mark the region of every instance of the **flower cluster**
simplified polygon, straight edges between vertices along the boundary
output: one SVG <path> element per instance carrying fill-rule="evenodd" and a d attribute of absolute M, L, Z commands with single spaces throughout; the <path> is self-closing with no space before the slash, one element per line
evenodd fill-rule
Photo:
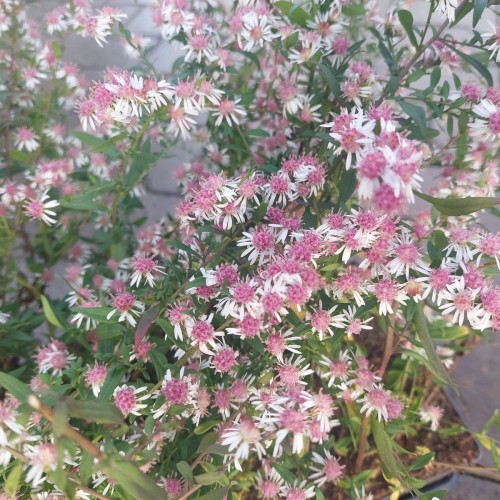
<path fill-rule="evenodd" d="M 499 61 L 498 27 L 491 26 L 464 43 L 445 31 L 455 19 L 464 23 L 464 2 L 429 2 L 429 20 L 422 32 L 414 29 L 410 13 L 397 7 L 384 13 L 377 2 L 298 2 L 154 0 L 150 12 L 165 51 L 176 45 L 183 52 L 171 73 L 157 73 L 147 55 L 153 40 L 126 31 L 124 13 L 113 7 L 92 8 L 87 0 L 63 2 L 36 24 L 22 0 L 6 0 L 0 4 L 0 69 L 6 77 L 0 92 L 2 122 L 0 198 L 0 290 L 0 383 L 8 391 L 0 406 L 0 461 L 6 492 L 42 498 L 185 498 L 256 495 L 262 498 L 369 498 L 388 470 L 400 481 L 389 487 L 419 490 L 421 483 L 409 474 L 422 460 L 407 468 L 396 458 L 385 464 L 389 451 L 404 453 L 407 438 L 421 428 L 434 432 L 448 420 L 430 380 L 448 381 L 448 371 L 471 337 L 487 330 L 500 331 L 500 289 L 493 278 L 500 271 L 500 234 L 489 229 L 480 212 L 493 207 L 499 183 L 500 93 L 484 60 L 465 51 L 479 49 L 495 63 Z M 103 50 L 110 37 L 117 35 L 136 65 L 132 71 L 108 68 L 100 81 L 89 84 L 74 63 L 64 60 L 64 41 L 74 35 L 92 38 Z M 143 216 L 150 194 L 164 194 L 149 173 L 161 159 L 175 156 L 180 146 L 184 165 L 171 170 L 181 196 L 174 213 L 154 222 Z M 81 130 L 73 130 L 63 118 L 70 111 L 79 116 Z M 429 443 L 410 443 L 408 463 Z M 419 196 L 432 205 L 412 210 Z M 430 29 L 436 17 L 443 28 Z"/>

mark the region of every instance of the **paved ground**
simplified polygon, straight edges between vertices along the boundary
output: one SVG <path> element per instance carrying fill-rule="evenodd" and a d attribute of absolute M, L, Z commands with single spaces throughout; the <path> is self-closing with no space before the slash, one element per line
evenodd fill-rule
<path fill-rule="evenodd" d="M 483 340 L 472 353 L 458 362 L 454 374 L 460 388 L 460 396 L 450 395 L 466 425 L 473 431 L 480 431 L 495 409 L 500 407 L 500 391 L 498 363 L 500 356 L 500 337 Z M 126 68 L 131 68 L 135 62 L 125 56 L 123 49 L 116 40 L 112 40 L 101 50 L 93 41 L 74 36 L 69 38 L 67 49 L 68 58 L 77 62 L 90 80 L 100 80 L 103 69 L 108 66 Z M 150 0 L 94 0 L 94 5 L 114 5 L 121 8 L 128 16 L 127 26 L 132 33 L 151 37 L 153 44 L 159 44 L 152 52 L 151 58 L 160 72 L 168 71 L 181 52 L 161 42 L 151 22 L 149 8 Z M 489 500 L 500 498 L 500 485 L 469 477 L 461 476 L 456 479 L 453 490 L 447 498 L 455 500 Z M 187 161 L 188 155 L 179 147 L 175 158 L 164 161 L 152 171 L 152 184 L 156 189 L 171 192 L 174 185 L 171 174 L 174 167 Z M 149 194 L 143 201 L 146 207 L 146 212 L 152 220 L 157 219 L 172 211 L 178 199 L 176 195 Z M 419 0 L 408 3 L 417 25 L 423 24 L 427 13 L 427 3 Z M 470 36 L 471 15 L 469 14 L 456 34 Z M 43 0 L 43 13 L 58 5 L 58 0 Z M 487 218 L 486 223 L 491 228 L 498 228 L 498 221 Z M 479 462 L 484 465 L 490 465 L 491 461 L 484 453 Z M 427 180 L 431 181 L 433 173 L 429 173 Z M 481 32 L 482 28 L 480 24 L 476 29 Z M 491 15 L 490 19 L 494 21 L 496 16 Z"/>

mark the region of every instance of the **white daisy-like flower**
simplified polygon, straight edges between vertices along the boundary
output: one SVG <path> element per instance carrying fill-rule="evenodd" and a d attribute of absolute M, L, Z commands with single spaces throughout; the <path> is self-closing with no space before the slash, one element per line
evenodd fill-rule
<path fill-rule="evenodd" d="M 250 418 L 244 417 L 235 421 L 232 427 L 223 431 L 221 438 L 221 444 L 228 447 L 229 452 L 234 452 L 236 462 L 235 465 L 238 470 L 242 470 L 238 460 L 247 460 L 252 450 L 256 451 L 260 460 L 266 454 L 262 441 L 261 432 L 255 423 Z"/>
<path fill-rule="evenodd" d="M 334 483 L 343 476 L 344 465 L 340 465 L 339 460 L 335 457 L 326 449 L 324 452 L 324 457 L 316 452 L 312 452 L 312 461 L 319 466 L 311 466 L 310 470 L 314 473 L 309 476 L 318 487 L 322 487 L 326 482 L 332 482 Z"/>
<path fill-rule="evenodd" d="M 464 276 L 461 276 L 450 285 L 447 286 L 447 290 L 443 292 L 442 296 L 445 303 L 439 307 L 444 315 L 453 314 L 452 322 L 461 325 L 462 327 L 465 317 L 472 322 L 476 321 L 482 309 L 481 305 L 474 305 L 475 299 L 479 293 L 479 289 L 472 290 L 466 287 Z"/>
<path fill-rule="evenodd" d="M 490 59 L 494 58 L 496 54 L 496 62 L 499 63 L 500 61 L 500 24 L 495 25 L 489 21 L 488 21 L 491 31 L 486 32 L 481 35 L 485 44 L 487 49 L 491 52 Z"/>
<path fill-rule="evenodd" d="M 481 118 L 479 119 L 469 125 L 471 129 L 471 135 L 486 141 L 490 140 L 494 141 L 500 139 L 500 108 L 488 99 L 483 99 L 480 103 L 473 106 L 472 111 Z"/>

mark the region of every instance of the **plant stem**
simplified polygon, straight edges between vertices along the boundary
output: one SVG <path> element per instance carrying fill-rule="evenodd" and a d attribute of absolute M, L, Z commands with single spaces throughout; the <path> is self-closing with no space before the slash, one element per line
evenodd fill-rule
<path fill-rule="evenodd" d="M 425 43 L 420 45 L 415 54 L 409 62 L 405 65 L 401 71 L 398 76 L 398 83 L 401 83 L 406 76 L 407 76 L 411 69 L 428 47 L 430 47 L 440 36 L 443 31 L 447 28 L 450 20 L 446 19 L 431 38 Z M 375 105 L 376 107 L 380 105 L 388 94 L 389 90 L 389 81 L 384 89 L 383 93 Z M 457 16 L 469 1 L 467 0 L 463 0 L 457 8 L 455 12 Z"/>
<path fill-rule="evenodd" d="M 78 483 L 69 476 L 67 478 L 74 486 L 77 489 L 84 491 L 101 500 L 111 500 L 110 498 L 99 493 L 93 489 L 89 487 L 82 485 Z M 25 463 L 29 463 L 30 461 L 26 456 L 13 448 L 7 445 L 0 445 L 0 448 L 7 450 L 10 454 L 14 456 L 19 460 Z"/>
<path fill-rule="evenodd" d="M 76 443 L 85 451 L 98 460 L 102 459 L 103 455 L 99 448 L 68 424 L 66 424 L 62 430 L 62 434 L 68 437 Z M 53 423 L 55 419 L 55 415 L 53 410 L 44 404 L 34 395 L 30 395 L 28 398 L 28 403 L 48 420 Z"/>
<path fill-rule="evenodd" d="M 385 344 L 384 353 L 381 365 L 379 369 L 379 376 L 383 379 L 385 373 L 389 363 L 391 357 L 393 353 L 394 343 L 394 323 L 396 319 L 396 309 L 391 316 L 387 325 L 386 340 Z"/>
<path fill-rule="evenodd" d="M 368 417 L 365 415 L 362 420 L 360 434 L 358 452 L 355 463 L 354 468 L 354 474 L 360 473 L 366 453 L 366 446 L 368 426 Z"/>

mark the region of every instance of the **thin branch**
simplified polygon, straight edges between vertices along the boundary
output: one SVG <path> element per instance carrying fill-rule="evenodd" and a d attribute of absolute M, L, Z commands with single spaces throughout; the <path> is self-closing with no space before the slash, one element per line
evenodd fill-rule
<path fill-rule="evenodd" d="M 88 453 L 98 460 L 102 460 L 103 454 L 99 448 L 68 424 L 65 424 L 62 430 L 62 434 L 66 436 L 72 440 Z M 30 395 L 28 398 L 28 403 L 48 420 L 53 423 L 55 419 L 55 414 L 53 410 L 44 404 L 34 395 Z"/>

